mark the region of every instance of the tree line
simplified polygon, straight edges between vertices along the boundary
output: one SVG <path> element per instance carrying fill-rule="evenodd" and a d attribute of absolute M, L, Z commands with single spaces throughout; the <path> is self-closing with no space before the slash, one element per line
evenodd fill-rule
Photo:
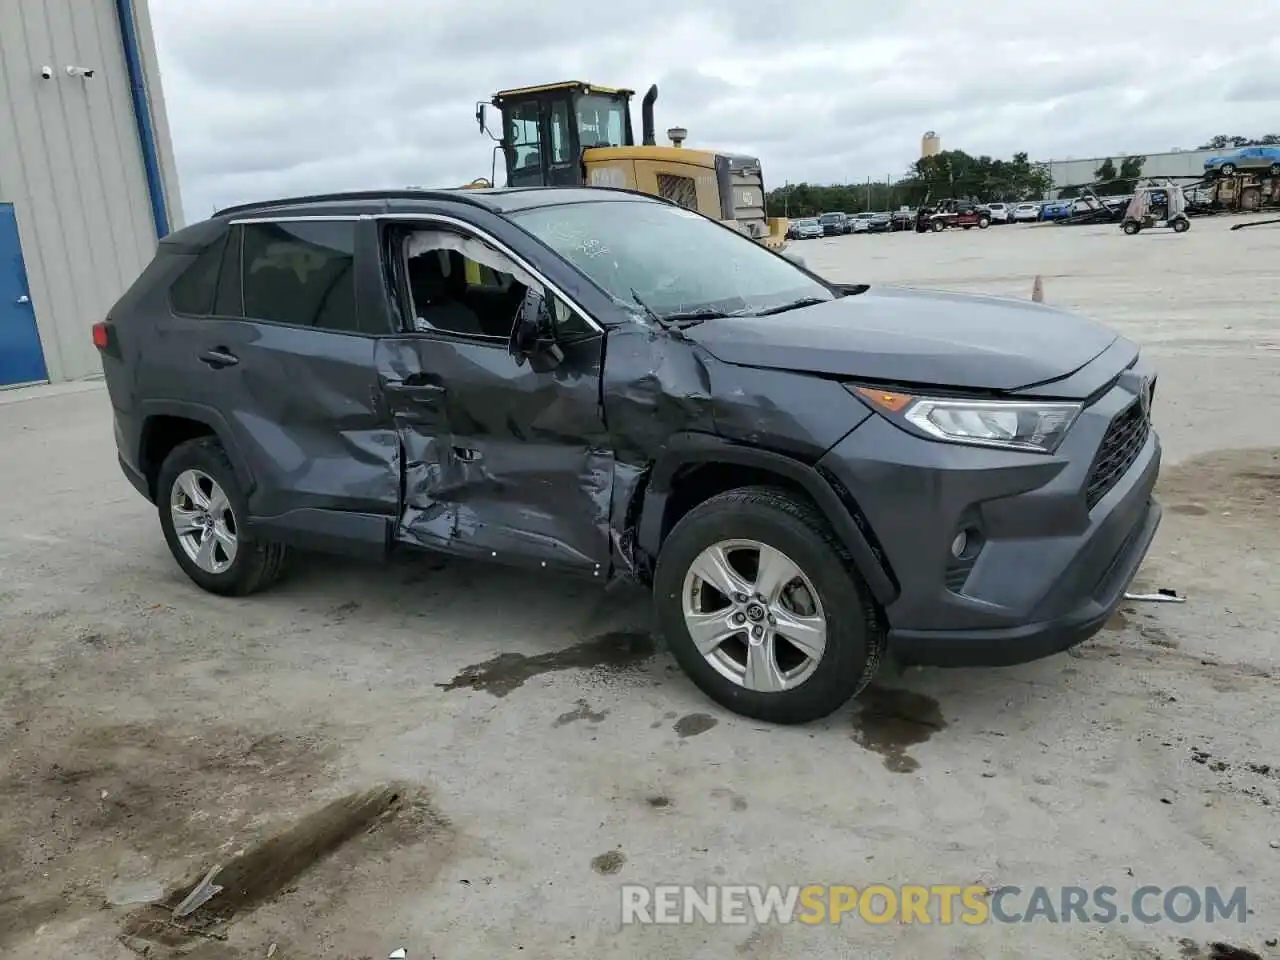
<path fill-rule="evenodd" d="M 1016 153 L 1010 160 L 981 156 L 975 157 L 959 150 L 950 150 L 917 160 L 900 179 L 881 183 L 821 185 L 805 183 L 791 184 L 769 191 L 767 198 L 769 212 L 795 218 L 816 215 L 825 211 L 852 213 L 894 210 L 901 206 L 913 207 L 946 198 L 967 199 L 979 202 L 1013 202 L 1041 198 L 1052 185 L 1047 166 L 1031 163 L 1026 152 Z"/>
<path fill-rule="evenodd" d="M 1239 136 L 1217 135 L 1195 149 L 1201 150 L 1222 150 L 1235 149 L 1250 146 L 1263 146 L 1280 145 L 1280 134 L 1267 134 L 1263 136 L 1251 138 Z"/>
<path fill-rule="evenodd" d="M 768 191 L 767 201 L 769 213 L 793 218 L 814 216 L 826 211 L 853 213 L 894 210 L 901 206 L 915 207 L 923 202 L 946 198 L 967 199 L 979 202 L 1016 202 L 1043 198 L 1053 186 L 1047 165 L 1031 163 L 1026 152 L 1015 153 L 1010 160 L 968 154 L 957 149 L 918 159 L 901 178 L 878 183 L 821 185 L 805 183 L 791 184 Z M 1119 164 L 1109 157 L 1094 171 L 1094 183 L 1060 185 L 1058 196 L 1073 199 L 1090 186 L 1100 195 L 1123 195 L 1132 191 L 1134 181 L 1142 177 L 1146 156 L 1121 157 Z M 1218 134 L 1196 150 L 1226 150 L 1258 145 L 1280 145 L 1280 134 L 1267 134 L 1258 138 Z"/>

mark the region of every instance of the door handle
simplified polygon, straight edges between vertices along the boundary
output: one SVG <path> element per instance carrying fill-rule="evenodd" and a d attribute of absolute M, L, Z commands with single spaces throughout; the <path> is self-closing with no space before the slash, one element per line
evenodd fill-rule
<path fill-rule="evenodd" d="M 214 369 L 219 369 L 238 364 L 239 359 L 224 348 L 220 347 L 200 353 L 199 359 Z"/>
<path fill-rule="evenodd" d="M 446 391 L 445 385 L 423 380 L 412 378 L 396 381 L 384 381 L 384 388 L 388 393 L 425 400 L 435 396 L 443 395 Z"/>

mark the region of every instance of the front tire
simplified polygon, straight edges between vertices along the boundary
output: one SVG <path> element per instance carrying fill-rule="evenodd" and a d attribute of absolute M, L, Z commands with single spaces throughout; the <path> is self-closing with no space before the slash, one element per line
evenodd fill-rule
<path fill-rule="evenodd" d="M 1173 222 L 1172 227 L 1173 231 L 1179 233 L 1185 232 L 1190 229 L 1190 224 L 1189 220 L 1183 219 L 1178 219 Z"/>
<path fill-rule="evenodd" d="M 1122 229 L 1126 235 L 1136 235 L 1140 230 L 1140 225 L 1134 221 L 1128 221 L 1123 224 Z"/>
<path fill-rule="evenodd" d="M 977 226 L 982 230 L 987 229 L 991 225 L 991 221 L 987 218 L 984 217 L 979 219 Z"/>
<path fill-rule="evenodd" d="M 663 543 L 654 578 L 654 601 L 657 626 L 686 675 L 711 699 L 739 715 L 780 724 L 800 724 L 827 716 L 864 689 L 872 679 L 885 649 L 885 632 L 866 587 L 831 528 L 811 504 L 784 490 L 767 487 L 746 487 L 719 494 L 696 507 L 677 524 Z"/>
<path fill-rule="evenodd" d="M 233 468 L 221 444 L 214 438 L 198 438 L 176 446 L 164 461 L 157 480 L 156 497 L 162 531 L 175 560 L 192 581 L 208 592 L 226 596 L 244 596 L 265 589 L 281 577 L 287 553 L 285 546 L 255 539 L 247 531 L 248 507 Z"/>
<path fill-rule="evenodd" d="M 1226 163 L 1221 166 L 1220 170 L 1220 174 L 1225 177 L 1229 177 L 1235 174 L 1236 168 L 1234 164 Z"/>
<path fill-rule="evenodd" d="M 947 227 L 944 221 L 939 219 L 932 222 L 932 228 L 934 232 L 939 232 L 943 231 Z"/>

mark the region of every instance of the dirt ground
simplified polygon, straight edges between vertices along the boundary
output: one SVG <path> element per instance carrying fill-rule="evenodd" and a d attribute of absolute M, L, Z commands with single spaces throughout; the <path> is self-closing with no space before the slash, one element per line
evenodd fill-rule
<path fill-rule="evenodd" d="M 1123 236 L 1113 228 L 1008 227 L 933 235 L 856 236 L 796 244 L 811 265 L 837 280 L 905 283 L 1028 297 L 1039 273 L 1048 302 L 1090 312 L 1141 342 L 1160 366 L 1155 416 L 1167 453 L 1159 490 L 1168 510 L 1139 586 L 1176 588 L 1186 604 L 1128 604 L 1096 639 L 1069 654 L 1010 670 L 908 671 L 819 725 L 779 730 L 723 713 L 700 696 L 649 638 L 645 597 L 501 568 L 418 559 L 377 567 L 309 557 L 278 590 L 241 602 L 197 591 L 169 558 L 153 513 L 117 470 L 106 393 L 96 384 L 0 394 L 0 956 L 118 960 L 185 953 L 206 960 L 384 957 L 402 946 L 410 959 L 491 957 L 1116 958 L 1271 957 L 1280 928 L 1280 596 L 1280 303 L 1280 228 L 1228 232 L 1228 222 L 1197 222 L 1190 233 Z M 1248 887 L 1248 923 L 956 926 L 621 926 L 621 883 L 1070 884 Z M 128 902 L 162 897 L 171 909 L 217 864 L 225 891 L 171 925 L 171 910 Z"/>

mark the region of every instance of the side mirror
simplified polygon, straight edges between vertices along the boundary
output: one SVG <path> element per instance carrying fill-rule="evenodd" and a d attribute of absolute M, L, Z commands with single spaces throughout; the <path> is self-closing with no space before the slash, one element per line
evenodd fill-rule
<path fill-rule="evenodd" d="M 555 340 L 551 303 L 541 291 L 531 287 L 527 291 L 517 314 L 509 342 L 509 352 L 519 367 L 527 361 L 534 373 L 551 372 L 563 362 L 564 354 Z"/>
<path fill-rule="evenodd" d="M 487 106 L 484 102 L 477 103 L 475 116 L 481 132 L 485 132 L 487 128 L 486 118 Z"/>

